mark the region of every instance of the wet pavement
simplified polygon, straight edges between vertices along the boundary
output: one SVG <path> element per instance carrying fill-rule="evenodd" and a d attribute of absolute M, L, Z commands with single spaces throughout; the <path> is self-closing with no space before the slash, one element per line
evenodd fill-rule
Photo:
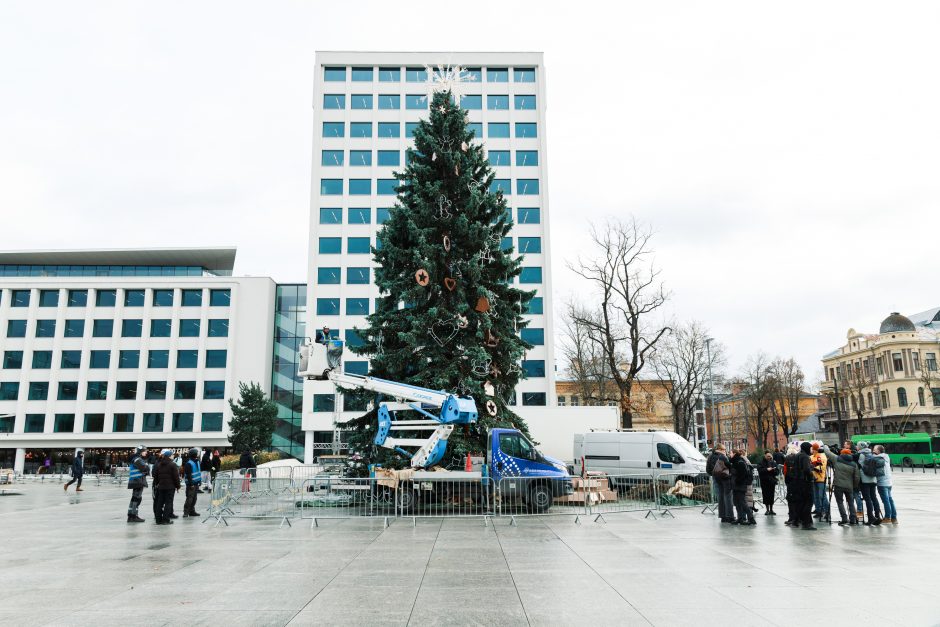
<path fill-rule="evenodd" d="M 315 624 L 686 625 L 792 625 L 797 624 L 940 625 L 940 597 L 936 585 L 940 553 L 940 475 L 928 474 L 894 474 L 900 525 L 853 528 L 823 525 L 816 533 L 792 530 L 783 524 L 785 516 L 757 516 L 758 526 L 728 526 L 696 509 L 676 511 L 676 518 L 645 519 L 639 514 L 606 515 L 606 523 L 564 516 L 519 520 L 516 526 L 501 518 L 484 525 L 479 519 L 393 520 L 387 529 L 380 519 L 323 521 L 313 530 L 306 521 L 278 528 L 278 521 L 232 520 L 229 528 L 181 518 L 172 526 L 153 526 L 148 493 L 141 510 L 147 524 L 126 524 L 127 489 L 105 483 L 65 495 L 60 484 L 19 483 L 20 495 L 0 496 L 0 625 L 311 625 Z"/>

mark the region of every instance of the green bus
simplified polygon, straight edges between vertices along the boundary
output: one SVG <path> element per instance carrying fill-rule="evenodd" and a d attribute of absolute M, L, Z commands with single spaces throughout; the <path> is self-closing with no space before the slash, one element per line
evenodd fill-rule
<path fill-rule="evenodd" d="M 856 444 L 860 441 L 868 442 L 872 447 L 878 444 L 883 445 L 891 461 L 892 466 L 900 465 L 906 467 L 911 467 L 915 465 L 931 465 L 940 464 L 940 435 L 933 435 L 926 433 L 908 433 L 904 435 L 900 435 L 896 434 L 881 434 L 859 435 L 852 436 L 851 441 Z"/>

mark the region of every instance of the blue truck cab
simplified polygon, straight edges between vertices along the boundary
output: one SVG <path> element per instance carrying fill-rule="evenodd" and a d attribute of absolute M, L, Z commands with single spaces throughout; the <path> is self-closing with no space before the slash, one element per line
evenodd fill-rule
<path fill-rule="evenodd" d="M 538 513 L 548 511 L 555 497 L 567 495 L 573 493 L 573 487 L 565 464 L 561 461 L 542 454 L 523 434 L 514 429 L 495 428 L 490 430 L 487 442 L 487 454 L 486 461 L 490 476 L 498 487 L 503 498 L 520 500 L 526 504 L 529 510 Z"/>

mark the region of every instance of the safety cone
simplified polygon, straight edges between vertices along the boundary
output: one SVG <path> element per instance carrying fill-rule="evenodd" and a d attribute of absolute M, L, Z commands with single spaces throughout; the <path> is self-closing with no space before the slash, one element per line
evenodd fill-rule
<path fill-rule="evenodd" d="M 472 463 L 470 453 L 467 453 L 466 461 L 465 466 L 465 471 L 467 472 L 471 472 L 472 470 Z"/>

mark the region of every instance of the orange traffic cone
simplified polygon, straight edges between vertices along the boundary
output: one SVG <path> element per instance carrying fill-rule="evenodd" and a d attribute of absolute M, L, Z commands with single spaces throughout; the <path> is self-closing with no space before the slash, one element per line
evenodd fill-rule
<path fill-rule="evenodd" d="M 468 453 L 466 458 L 465 469 L 466 472 L 471 472 L 472 470 L 472 463 L 470 454 Z"/>

